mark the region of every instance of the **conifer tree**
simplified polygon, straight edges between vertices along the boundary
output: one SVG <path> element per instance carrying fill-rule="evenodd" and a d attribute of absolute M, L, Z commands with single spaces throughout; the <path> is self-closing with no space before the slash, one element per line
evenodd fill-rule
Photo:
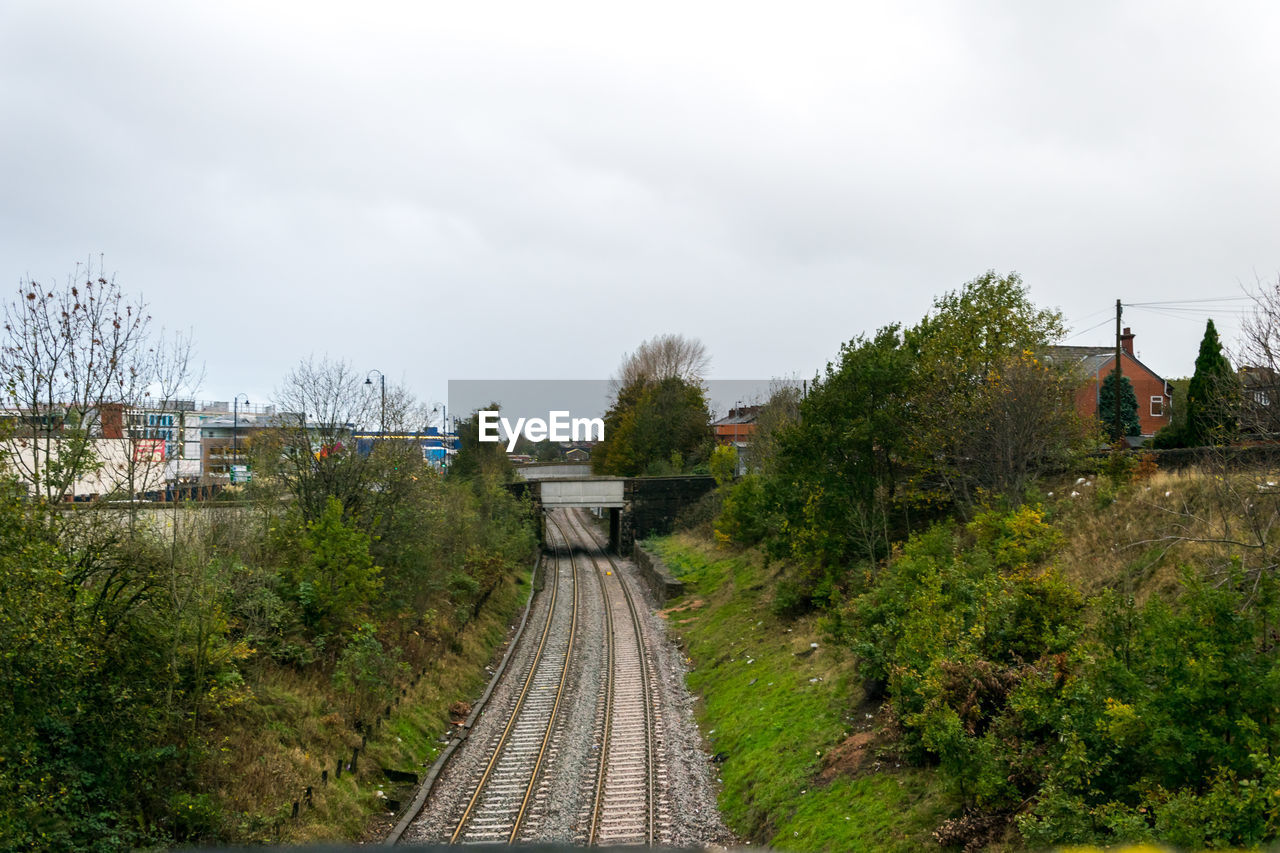
<path fill-rule="evenodd" d="M 1222 351 L 1221 343 L 1211 318 L 1207 323 L 1195 364 L 1195 372 L 1189 385 L 1187 398 L 1186 445 L 1193 446 L 1220 444 L 1233 438 L 1238 428 L 1239 380 Z"/>
<path fill-rule="evenodd" d="M 1136 395 L 1129 379 L 1121 374 L 1120 379 L 1120 420 L 1124 436 L 1139 436 L 1141 432 Z M 1098 398 L 1098 415 L 1108 433 L 1115 436 L 1115 391 L 1117 374 L 1113 371 L 1107 374 L 1100 387 Z"/>

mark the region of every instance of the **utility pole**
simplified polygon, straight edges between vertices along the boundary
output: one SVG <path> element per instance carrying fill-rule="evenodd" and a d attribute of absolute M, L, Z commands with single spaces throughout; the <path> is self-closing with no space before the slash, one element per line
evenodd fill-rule
<path fill-rule="evenodd" d="M 1121 331 L 1122 305 L 1121 300 L 1117 298 L 1116 305 L 1115 358 L 1113 388 L 1113 407 L 1114 411 L 1113 430 L 1113 439 L 1117 442 L 1123 438 L 1123 430 L 1121 416 L 1121 381 L 1122 377 L 1121 364 Z"/>

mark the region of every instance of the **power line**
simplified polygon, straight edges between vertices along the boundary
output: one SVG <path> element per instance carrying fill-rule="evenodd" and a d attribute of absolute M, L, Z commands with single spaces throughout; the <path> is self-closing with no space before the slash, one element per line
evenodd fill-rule
<path fill-rule="evenodd" d="M 1124 307 L 1168 307 L 1191 304 L 1218 302 L 1245 301 L 1246 300 L 1252 301 L 1254 297 L 1248 296 L 1237 296 L 1227 297 L 1213 297 L 1197 299 L 1166 301 L 1160 301 L 1133 303 L 1122 303 Z"/>
<path fill-rule="evenodd" d="M 1232 309 L 1226 308 L 1219 310 L 1164 307 L 1144 307 L 1137 307 L 1136 310 L 1167 317 L 1178 319 L 1194 320 L 1219 316 L 1241 318 L 1246 317 L 1249 311 L 1239 308 Z"/>
<path fill-rule="evenodd" d="M 1085 334 L 1110 323 L 1112 320 L 1111 316 L 1090 327 L 1076 332 L 1063 338 L 1063 340 L 1070 340 L 1079 336 Z"/>

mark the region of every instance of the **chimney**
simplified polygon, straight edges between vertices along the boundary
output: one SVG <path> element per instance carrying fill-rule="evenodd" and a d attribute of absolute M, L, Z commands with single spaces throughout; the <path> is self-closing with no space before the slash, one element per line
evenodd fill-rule
<path fill-rule="evenodd" d="M 1134 353 L 1133 341 L 1134 335 L 1129 327 L 1124 327 L 1123 333 L 1120 337 L 1122 347 L 1125 353 L 1133 357 Z"/>

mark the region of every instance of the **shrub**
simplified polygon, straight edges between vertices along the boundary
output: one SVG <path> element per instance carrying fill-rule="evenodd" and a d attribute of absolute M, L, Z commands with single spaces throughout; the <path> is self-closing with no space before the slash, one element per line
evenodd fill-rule
<path fill-rule="evenodd" d="M 762 541 L 766 534 L 767 509 L 763 482 L 759 475 L 749 474 L 727 488 L 722 510 L 715 526 L 716 540 L 746 546 L 755 545 Z"/>
<path fill-rule="evenodd" d="M 377 637 L 375 626 L 366 623 L 361 625 L 343 648 L 333 674 L 333 682 L 350 716 L 357 722 L 366 721 L 395 697 L 397 679 L 409 673 L 407 665 L 400 660 L 399 649 L 385 649 Z"/>
<path fill-rule="evenodd" d="M 375 565 L 369 551 L 370 537 L 343 518 L 342 503 L 330 496 L 321 517 L 307 524 L 301 543 L 302 557 L 285 572 L 292 585 L 294 597 L 300 606 L 303 623 L 316 635 L 346 632 L 358 625 L 381 586 L 381 568 Z"/>

